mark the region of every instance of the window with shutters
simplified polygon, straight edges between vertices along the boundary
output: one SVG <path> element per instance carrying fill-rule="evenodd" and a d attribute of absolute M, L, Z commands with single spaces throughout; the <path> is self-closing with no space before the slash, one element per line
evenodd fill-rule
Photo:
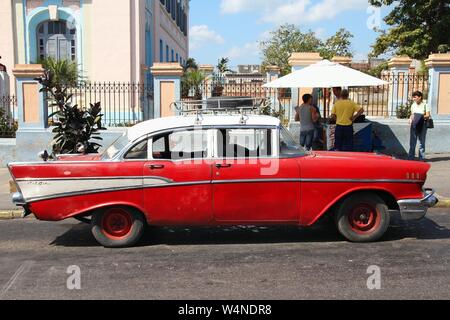
<path fill-rule="evenodd" d="M 60 21 L 46 21 L 37 26 L 37 43 L 38 57 L 41 59 L 51 57 L 57 60 L 70 60 L 75 61 L 77 58 L 76 36 L 77 36 L 76 28 L 63 20 Z"/>

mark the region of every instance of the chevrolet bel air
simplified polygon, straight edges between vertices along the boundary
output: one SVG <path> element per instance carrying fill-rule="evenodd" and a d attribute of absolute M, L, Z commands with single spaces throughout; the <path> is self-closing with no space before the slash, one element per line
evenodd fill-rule
<path fill-rule="evenodd" d="M 311 226 L 324 216 L 332 216 L 341 235 L 351 242 L 369 242 L 378 240 L 387 232 L 392 212 L 399 212 L 404 220 L 416 220 L 424 218 L 428 209 L 438 203 L 433 190 L 425 190 L 424 185 L 431 165 L 425 163 L 399 160 L 389 156 L 369 153 L 322 152 L 305 152 L 276 118 L 259 115 L 186 115 L 146 121 L 131 128 L 100 155 L 60 155 L 56 160 L 27 163 L 11 163 L 8 167 L 19 191 L 13 197 L 13 203 L 24 208 L 24 215 L 34 214 L 38 220 L 57 221 L 73 218 L 90 224 L 93 235 L 102 246 L 109 247 L 134 246 L 141 238 L 147 225 L 156 226 L 295 225 L 304 227 Z"/>

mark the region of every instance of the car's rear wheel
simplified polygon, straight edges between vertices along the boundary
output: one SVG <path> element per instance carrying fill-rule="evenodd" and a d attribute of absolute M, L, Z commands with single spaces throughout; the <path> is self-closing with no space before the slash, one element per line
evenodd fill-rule
<path fill-rule="evenodd" d="M 336 222 L 339 232 L 348 240 L 354 242 L 373 242 L 379 240 L 386 232 L 390 223 L 390 215 L 388 207 L 383 200 L 378 195 L 370 193 L 361 193 L 350 196 L 342 202 L 336 213 Z"/>
<path fill-rule="evenodd" d="M 134 246 L 141 238 L 144 234 L 146 222 L 142 214 L 135 209 L 127 207 L 121 207 L 111 207 L 99 210 L 94 213 L 92 218 L 91 227 L 92 233 L 98 242 L 105 247 L 112 248 L 118 248 Z"/>

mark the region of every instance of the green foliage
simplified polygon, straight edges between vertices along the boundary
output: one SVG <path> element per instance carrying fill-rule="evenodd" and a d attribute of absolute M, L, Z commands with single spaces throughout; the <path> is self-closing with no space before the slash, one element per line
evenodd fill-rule
<path fill-rule="evenodd" d="M 353 54 L 351 50 L 351 40 L 354 36 L 347 30 L 341 27 L 336 33 L 336 34 L 327 39 L 320 50 L 321 56 L 325 59 L 331 60 L 335 56 L 340 56 L 353 57 Z"/>
<path fill-rule="evenodd" d="M 397 109 L 397 118 L 400 119 L 409 119 L 411 116 L 411 107 L 412 103 L 410 101 L 408 104 L 399 106 Z"/>
<path fill-rule="evenodd" d="M 205 76 L 201 71 L 197 70 L 190 69 L 186 72 L 185 72 L 182 78 L 182 97 L 189 97 L 190 92 L 194 92 L 194 96 L 193 96 L 195 100 L 201 100 L 202 98 L 201 86 L 205 80 Z"/>
<path fill-rule="evenodd" d="M 282 75 L 285 75 L 291 72 L 291 67 L 288 62 L 290 55 L 295 52 L 320 52 L 323 57 L 330 59 L 335 55 L 344 56 L 352 56 L 350 47 L 353 36 L 350 32 L 342 28 L 334 35 L 324 42 L 317 38 L 315 33 L 310 30 L 306 32 L 302 32 L 299 28 L 292 24 L 286 24 L 271 32 L 271 36 L 268 40 L 260 42 L 263 58 L 263 67 L 270 65 L 280 66 Z"/>
<path fill-rule="evenodd" d="M 218 65 L 216 67 L 218 70 L 220 74 L 224 74 L 224 73 L 232 71 L 228 68 L 229 58 L 223 57 L 220 60 L 219 58 Z"/>
<path fill-rule="evenodd" d="M 51 71 L 46 71 L 44 76 L 36 79 L 42 86 L 41 92 L 47 95 L 47 97 L 52 106 L 57 106 L 59 110 L 48 116 L 51 118 L 56 116 L 57 120 L 54 124 L 55 128 L 53 129 L 54 137 L 52 144 L 52 153 L 53 157 L 59 154 L 73 154 L 80 153 L 80 147 L 84 149 L 84 153 L 97 153 L 101 145 L 94 142 L 90 142 L 91 139 L 98 140 L 102 140 L 99 130 L 106 130 L 102 125 L 102 117 L 100 103 L 90 104 L 89 109 L 84 109 L 80 108 L 76 105 L 72 106 L 71 100 L 72 95 L 67 92 L 67 87 L 56 82 Z"/>
<path fill-rule="evenodd" d="M 77 64 L 75 62 L 68 60 L 57 60 L 50 57 L 45 59 L 40 60 L 39 63 L 42 64 L 43 68 L 48 71 L 52 73 L 52 85 L 57 85 L 69 87 L 70 86 L 76 86 L 80 78 Z"/>
<path fill-rule="evenodd" d="M 184 66 L 184 72 L 187 72 L 189 70 L 198 70 L 198 65 L 195 59 L 193 58 L 189 58 L 186 60 L 186 64 Z"/>
<path fill-rule="evenodd" d="M 379 78 L 381 77 L 382 72 L 389 69 L 388 64 L 388 62 L 386 61 L 375 67 L 371 69 L 370 69 L 368 73 L 373 76 Z"/>
<path fill-rule="evenodd" d="M 284 108 L 280 107 L 279 111 L 275 109 L 270 101 L 266 101 L 266 102 L 261 108 L 260 113 L 263 115 L 274 117 L 280 119 L 280 121 L 284 124 L 282 125 L 286 125 L 286 121 L 289 122 L 287 118 L 286 117 L 286 111 Z"/>
<path fill-rule="evenodd" d="M 376 30 L 381 33 L 373 47 L 372 55 L 377 56 L 388 53 L 407 55 L 412 58 L 422 60 L 427 58 L 430 53 L 441 52 L 446 52 L 450 47 L 450 7 L 447 0 L 369 0 L 370 4 L 378 7 L 395 5 L 392 10 L 384 19 L 385 23 L 389 26 L 389 30 Z"/>
<path fill-rule="evenodd" d="M 0 106 L 0 137 L 12 137 L 17 130 L 17 122 L 15 122 L 11 125 L 10 121 L 9 121 L 5 110 Z"/>

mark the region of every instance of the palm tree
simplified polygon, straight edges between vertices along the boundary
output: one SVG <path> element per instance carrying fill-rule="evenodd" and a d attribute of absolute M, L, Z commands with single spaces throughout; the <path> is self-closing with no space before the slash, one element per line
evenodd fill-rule
<path fill-rule="evenodd" d="M 200 100 L 202 99 L 202 95 L 201 86 L 203 83 L 205 79 L 205 75 L 200 71 L 196 70 L 190 70 L 184 74 L 182 81 L 183 92 L 183 96 L 186 97 L 188 96 L 190 91 L 193 90 L 194 92 L 194 96 L 195 100 Z"/>
<path fill-rule="evenodd" d="M 228 68 L 229 58 L 223 57 L 218 61 L 218 63 L 217 68 L 220 74 L 222 75 L 227 72 L 228 72 L 232 71 Z"/>
<path fill-rule="evenodd" d="M 68 60 L 57 60 L 51 57 L 49 57 L 39 61 L 40 64 L 42 64 L 43 68 L 52 74 L 52 80 L 55 85 L 59 85 L 61 87 L 71 87 L 76 86 L 81 77 L 79 73 L 78 66 L 75 62 Z"/>
<path fill-rule="evenodd" d="M 193 58 L 188 58 L 184 66 L 184 72 L 187 72 L 189 70 L 198 70 L 198 65 L 195 59 Z"/>

